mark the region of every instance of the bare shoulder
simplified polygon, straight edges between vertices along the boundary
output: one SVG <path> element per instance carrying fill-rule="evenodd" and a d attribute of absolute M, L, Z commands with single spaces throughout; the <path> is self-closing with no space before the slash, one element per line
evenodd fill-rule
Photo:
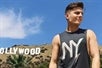
<path fill-rule="evenodd" d="M 96 38 L 95 32 L 92 30 L 88 29 L 87 32 L 87 37 Z"/>
<path fill-rule="evenodd" d="M 52 42 L 53 43 L 59 44 L 60 42 L 60 38 L 59 34 L 58 34 L 54 36 Z"/>

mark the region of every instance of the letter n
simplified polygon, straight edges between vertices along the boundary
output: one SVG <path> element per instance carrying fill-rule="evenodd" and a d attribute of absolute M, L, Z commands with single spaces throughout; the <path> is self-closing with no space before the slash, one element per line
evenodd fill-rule
<path fill-rule="evenodd" d="M 70 57 L 73 57 L 73 51 L 72 53 L 73 49 L 72 51 L 72 46 L 73 45 L 69 46 L 64 42 L 62 44 L 62 50 L 63 52 L 62 59 L 65 59 L 65 53 L 66 55 L 65 50 L 66 48 L 69 52 L 70 54 Z"/>

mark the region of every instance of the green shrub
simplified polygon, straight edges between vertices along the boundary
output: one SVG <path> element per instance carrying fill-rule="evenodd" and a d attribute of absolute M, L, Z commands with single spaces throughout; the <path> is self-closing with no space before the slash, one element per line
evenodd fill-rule
<path fill-rule="evenodd" d="M 36 67 L 38 68 L 48 68 L 49 64 L 49 62 L 48 62 L 44 61 L 46 62 L 41 63 Z"/>

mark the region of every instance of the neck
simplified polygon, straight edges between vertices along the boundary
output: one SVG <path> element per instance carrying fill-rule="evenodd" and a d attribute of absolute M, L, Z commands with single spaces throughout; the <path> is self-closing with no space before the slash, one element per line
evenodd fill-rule
<path fill-rule="evenodd" d="M 73 24 L 68 24 L 68 26 L 66 30 L 66 31 L 70 32 L 74 32 L 78 30 L 79 29 L 79 25 L 74 24 L 72 25 Z"/>

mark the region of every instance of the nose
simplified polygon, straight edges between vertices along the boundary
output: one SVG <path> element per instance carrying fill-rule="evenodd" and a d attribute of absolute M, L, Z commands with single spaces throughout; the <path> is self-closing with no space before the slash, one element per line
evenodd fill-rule
<path fill-rule="evenodd" d="M 83 13 L 81 12 L 80 11 L 79 16 L 83 16 Z"/>
<path fill-rule="evenodd" d="M 83 16 L 83 13 L 81 12 L 78 14 L 78 18 L 82 20 Z"/>

